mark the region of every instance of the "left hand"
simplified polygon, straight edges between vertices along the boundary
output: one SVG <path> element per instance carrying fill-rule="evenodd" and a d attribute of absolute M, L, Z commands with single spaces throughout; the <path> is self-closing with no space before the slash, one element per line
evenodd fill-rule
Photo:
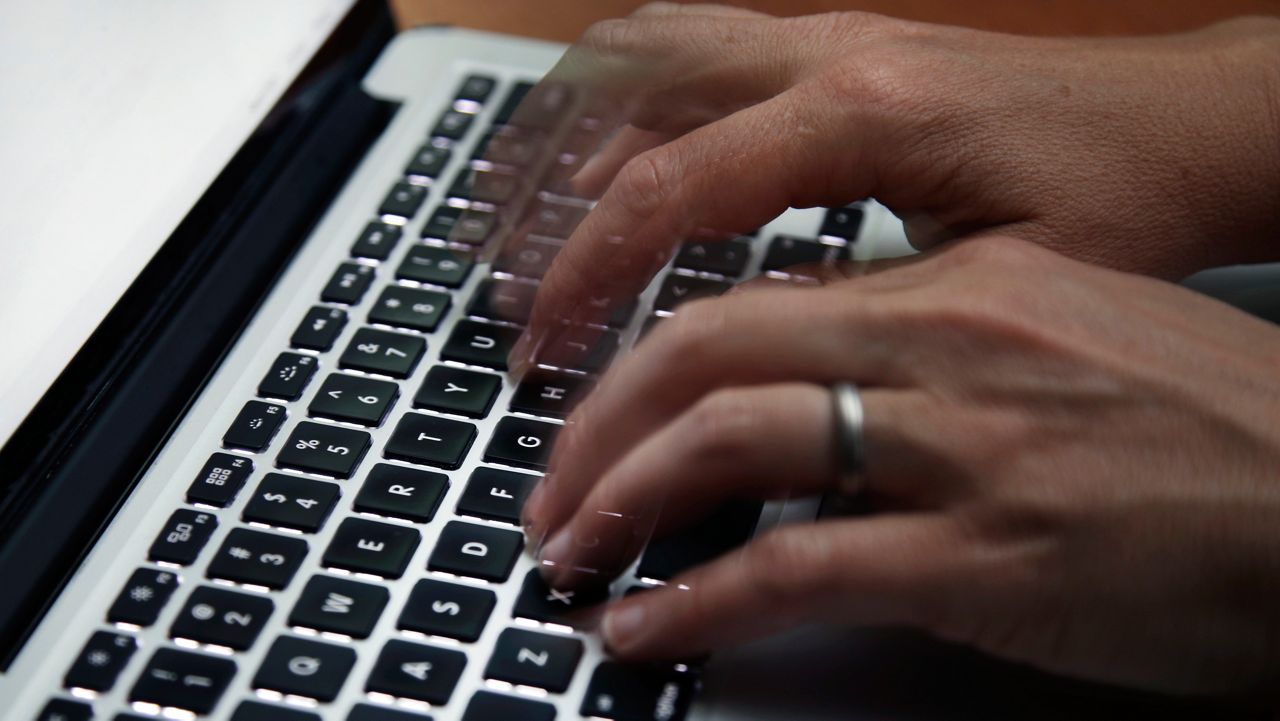
<path fill-rule="evenodd" d="M 867 276 L 838 280 L 816 289 L 762 287 L 684 306 L 613 369 L 566 423 L 544 482 L 526 507 L 526 520 L 556 586 L 582 582 L 574 568 L 594 568 L 607 578 L 627 566 L 652 530 L 688 523 L 733 495 L 766 498 L 817 494 L 834 487 L 837 469 L 829 384 L 857 382 L 866 410 L 867 490 L 879 509 L 870 516 L 783 527 L 656 590 L 627 598 L 607 610 L 602 632 L 616 655 L 643 658 L 694 654 L 808 621 L 912 625 L 999 655 L 1071 675 L 1179 692 L 1236 692 L 1275 687 L 1280 640 L 1280 351 L 1280 329 L 1174 285 L 1083 264 L 1020 241 L 976 238 Z"/>

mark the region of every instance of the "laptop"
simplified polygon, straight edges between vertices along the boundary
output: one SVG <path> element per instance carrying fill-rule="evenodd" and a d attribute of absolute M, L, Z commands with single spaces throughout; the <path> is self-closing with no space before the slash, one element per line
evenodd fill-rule
<path fill-rule="evenodd" d="M 578 611 L 669 578 L 780 523 L 812 520 L 815 499 L 726 507 L 696 530 L 656 540 L 607 594 L 578 598 L 543 585 L 517 525 L 521 506 L 572 403 L 609 365 L 684 301 L 721 293 L 742 280 L 812 260 L 910 253 L 897 219 L 872 201 L 831 209 L 791 210 L 752 234 L 716 243 L 685 243 L 641 295 L 593 327 L 584 352 L 515 380 L 505 362 L 537 280 L 590 204 L 522 174 L 517 143 L 521 100 L 561 55 L 564 46 L 460 29 L 428 26 L 396 34 L 382 2 L 330 1 L 96 8 L 65 42 L 66 56 L 8 77 L 15 86 L 81 82 L 95 132 L 22 151 L 31 168 L 68 163 L 67 188 L 5 186 L 32 206 L 5 240 L 4 323 L 10 334 L 0 395 L 0 691 L 5 718 L 55 721 L 211 718 L 239 721 L 454 721 L 1030 718 L 1223 718 L 1220 709 L 1056 679 L 902 631 L 811 628 L 700 659 L 636 666 L 612 661 Z M 54 3 L 27 9 L 6 31 L 56 32 L 70 16 Z M 527 183 L 523 225 L 508 212 L 517 202 L 487 172 Z"/>

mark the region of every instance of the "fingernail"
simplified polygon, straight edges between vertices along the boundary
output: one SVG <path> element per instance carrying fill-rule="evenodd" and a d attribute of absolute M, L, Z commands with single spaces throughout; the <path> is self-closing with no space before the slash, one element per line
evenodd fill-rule
<path fill-rule="evenodd" d="M 552 565 L 560 567 L 567 565 L 572 548 L 572 539 L 570 530 L 566 529 L 557 533 L 543 546 L 539 556 L 544 565 Z"/>
<path fill-rule="evenodd" d="M 615 651 L 634 645 L 644 628 L 646 615 L 644 605 L 640 603 L 633 603 L 606 611 L 601 626 L 601 631 L 607 647 Z"/>
<path fill-rule="evenodd" d="M 545 479 L 537 484 L 525 502 L 521 515 L 521 521 L 530 545 L 537 545 L 541 540 L 541 526 L 539 522 L 541 515 L 541 506 L 546 483 Z"/>

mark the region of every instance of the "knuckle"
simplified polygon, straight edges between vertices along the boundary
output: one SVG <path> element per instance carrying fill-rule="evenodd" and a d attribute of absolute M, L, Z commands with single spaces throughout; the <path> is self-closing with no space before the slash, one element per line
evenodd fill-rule
<path fill-rule="evenodd" d="M 813 569 L 826 567 L 828 546 L 821 541 L 820 534 L 799 534 L 774 531 L 748 545 L 749 558 L 746 567 L 751 575 L 753 586 L 769 603 L 784 611 L 791 602 L 799 598 L 811 598 L 823 581 L 824 573 L 815 573 Z"/>
<path fill-rule="evenodd" d="M 698 457 L 718 459 L 740 459 L 758 443 L 758 435 L 753 431 L 759 422 L 759 413 L 748 394 L 739 390 L 718 390 L 701 399 L 688 414 L 688 439 Z"/>
<path fill-rule="evenodd" d="M 662 340 L 661 344 L 676 361 L 683 363 L 691 362 L 708 349 L 710 344 L 722 333 L 727 323 L 727 319 L 723 302 L 718 302 L 714 299 L 701 299 L 681 306 L 674 316 L 659 327 L 656 333 Z"/>
<path fill-rule="evenodd" d="M 966 267 L 977 266 L 988 268 L 995 266 L 1020 266 L 1041 261 L 1045 257 L 1045 253 L 1041 248 L 1030 242 L 1006 236 L 986 236 L 952 244 L 940 253 L 939 259 L 951 267 Z"/>
<path fill-rule="evenodd" d="M 661 207 L 667 197 L 668 181 L 673 175 L 673 163 L 668 154 L 659 149 L 645 152 L 633 158 L 626 163 L 614 182 L 611 194 L 620 207 L 632 218 L 643 218 L 651 216 Z"/>

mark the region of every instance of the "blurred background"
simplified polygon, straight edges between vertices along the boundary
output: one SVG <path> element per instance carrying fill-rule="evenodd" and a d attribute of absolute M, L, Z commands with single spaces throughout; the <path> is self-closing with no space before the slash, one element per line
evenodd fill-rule
<path fill-rule="evenodd" d="M 726 3 L 779 15 L 798 15 L 841 10 L 861 10 L 909 19 L 1016 33 L 1047 35 L 1112 35 L 1165 33 L 1196 28 L 1221 19 L 1250 14 L 1280 15 L 1280 0 L 828 0 L 736 0 Z M 389 0 L 402 28 L 428 24 L 446 24 L 566 42 L 574 41 L 593 21 L 625 15 L 645 3 L 639 0 L 405 0 Z"/>

